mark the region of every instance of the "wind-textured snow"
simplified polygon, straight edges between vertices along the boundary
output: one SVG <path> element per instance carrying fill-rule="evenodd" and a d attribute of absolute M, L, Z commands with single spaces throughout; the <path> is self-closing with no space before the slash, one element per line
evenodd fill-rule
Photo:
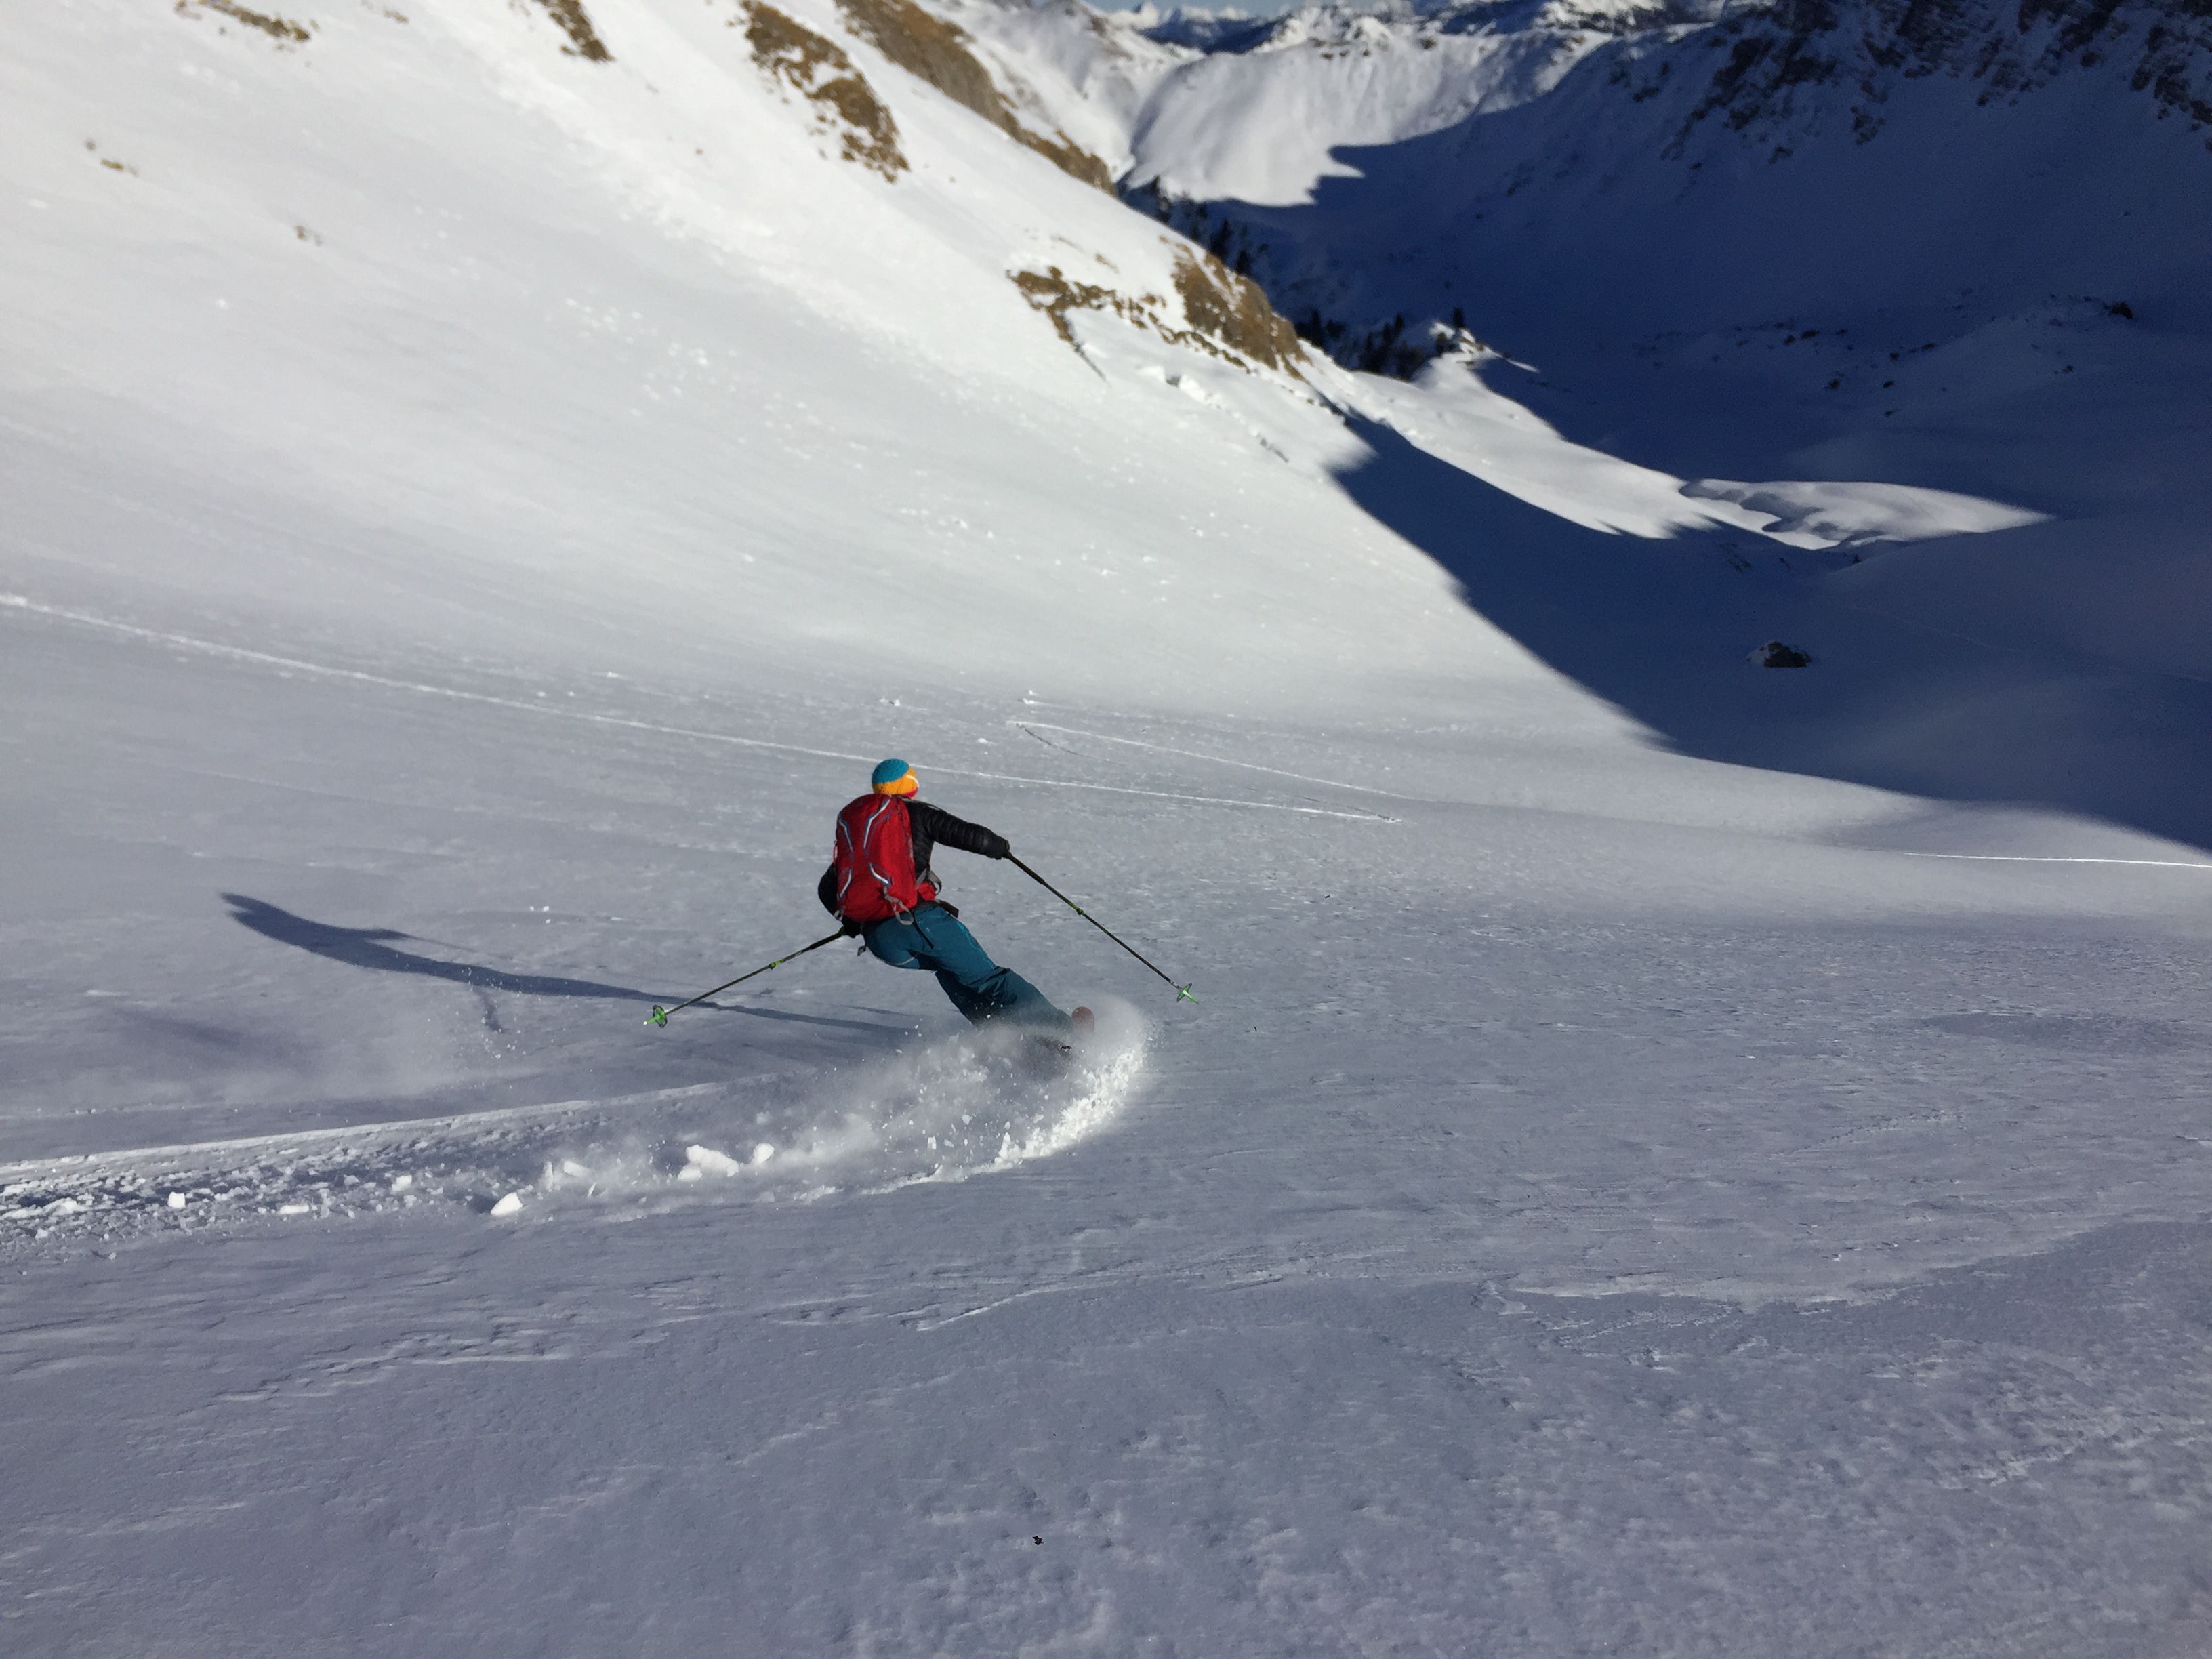
<path fill-rule="evenodd" d="M 831 96 L 756 63 L 752 15 L 722 0 L 254 7 L 84 0 L 17 18 L 0 71 L 1 462 L 0 1359 L 9 1423 L 0 1647 L 12 1654 L 2191 1655 L 2212 1642 L 2212 1098 L 2199 323 L 2168 288 L 2039 289 L 1996 257 L 1970 301 L 1791 257 L 1715 289 L 1711 247 L 1654 277 L 1575 263 L 1571 227 L 1447 293 L 1456 251 L 1346 242 L 1418 199 L 1486 199 L 1480 122 L 1635 122 L 1575 78 L 1557 18 L 1492 19 L 1510 108 L 1443 15 L 1332 13 L 1271 27 L 1296 87 L 1200 95 L 1144 130 L 1197 174 L 1243 116 L 1308 118 L 1281 181 L 1364 132 L 1384 151 L 1275 194 L 1275 299 L 1409 310 L 1410 379 L 1261 356 L 1199 249 L 897 68 L 828 0 L 791 0 L 765 38 L 834 46 L 856 83 Z M 647 1015 L 817 939 L 830 816 L 891 753 L 1197 996 L 1188 1003 L 1007 863 L 937 860 L 979 939 L 1101 1032 L 1070 1058 L 967 1030 L 931 981 L 827 946 L 654 1028 Z M 1133 174 L 1138 118 L 1236 66 L 1075 6 L 945 9 L 1022 120 Z M 2051 87 L 2128 138 L 2153 198 L 2185 175 L 2170 130 L 2081 82 Z M 1877 142 L 1814 156 L 1830 182 L 1887 154 L 1943 155 L 1899 102 Z M 2180 230 L 2106 244 L 2129 272 L 2187 271 Z M 1211 239 L 1264 210 L 1186 193 L 1168 214 Z M 845 137 L 879 109 L 905 167 L 860 165 Z M 1612 286 L 1638 317 L 1599 337 L 1575 307 Z M 1747 167 L 1708 224 L 1784 188 Z M 1771 640 L 1812 665 L 1750 667 Z"/>

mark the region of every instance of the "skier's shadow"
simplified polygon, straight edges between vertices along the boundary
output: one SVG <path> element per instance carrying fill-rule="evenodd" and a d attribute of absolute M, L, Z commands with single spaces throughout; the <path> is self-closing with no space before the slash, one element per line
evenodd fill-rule
<path fill-rule="evenodd" d="M 341 927 L 309 920 L 252 896 L 226 892 L 221 895 L 238 923 L 270 939 L 351 967 L 441 979 L 482 991 L 532 996 L 607 999 L 647 1004 L 679 1002 L 682 996 L 571 978 L 513 973 L 475 963 L 441 960 L 396 948 L 389 941 L 411 940 L 412 936 L 392 929 Z M 698 1006 L 714 1012 L 742 1013 L 763 1018 L 881 1033 L 884 1027 L 866 1022 L 803 1014 L 750 1006 L 708 1003 Z"/>

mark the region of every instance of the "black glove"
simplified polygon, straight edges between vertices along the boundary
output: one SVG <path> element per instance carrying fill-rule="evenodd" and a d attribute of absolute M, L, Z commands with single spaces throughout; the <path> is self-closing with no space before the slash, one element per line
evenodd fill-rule
<path fill-rule="evenodd" d="M 864 930 L 860 923 L 841 918 L 842 925 L 841 930 L 842 935 L 845 937 L 854 937 L 861 934 Z"/>
<path fill-rule="evenodd" d="M 1012 856 L 1012 850 L 1009 842 L 1002 836 L 994 836 L 991 844 L 986 850 L 985 855 L 994 860 L 1005 860 Z"/>

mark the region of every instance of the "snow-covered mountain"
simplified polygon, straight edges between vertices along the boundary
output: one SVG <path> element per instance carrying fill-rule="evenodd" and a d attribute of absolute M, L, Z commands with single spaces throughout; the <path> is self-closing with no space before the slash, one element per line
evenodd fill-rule
<path fill-rule="evenodd" d="M 908 0 L 78 0 L 23 10 L 0 70 L 0 1335 L 9 1652 L 468 1654 L 2142 1653 L 2194 1650 L 2212 1505 L 2203 1069 L 2212 830 L 2198 26 L 2185 12 L 1316 10 L 1264 24 Z M 814 893 L 835 811 L 890 754 L 1197 994 L 1189 1003 L 1007 862 L 939 860 L 980 939 L 1104 1035 L 1067 1062 L 969 1036 L 932 981 L 833 949 Z M 771 959 L 781 966 L 657 1028 L 645 1015 Z"/>
<path fill-rule="evenodd" d="M 1940 5 L 1316 7 L 1259 21 L 1138 14 L 1110 22 L 1081 9 L 972 2 L 957 12 L 1056 108 L 1070 99 L 1122 124 L 1087 139 L 1115 170 L 1124 196 L 1257 280 L 1314 346 L 1368 374 L 1408 378 L 1479 336 L 1484 380 L 1598 449 L 1677 475 L 1869 480 L 1968 491 L 2039 510 L 2053 520 L 2002 544 L 2035 550 L 2032 580 L 1940 568 L 1966 554 L 1931 550 L 1858 577 L 1898 613 L 1984 638 L 1993 617 L 2082 660 L 2203 676 L 2212 617 L 2198 564 L 2212 453 L 2203 378 L 2212 367 L 2212 143 L 2203 94 L 2212 64 L 2203 18 L 2185 4 L 2085 8 Z M 1554 639 L 1544 654 L 1589 684 L 1635 646 Z M 1681 714 L 1610 679 L 1609 694 L 1683 742 Z M 1917 767 L 1881 777 L 1933 786 Z M 1441 526 L 1419 538 L 1444 549 L 1456 539 Z M 2170 772 L 2138 752 L 2130 771 Z"/>
<path fill-rule="evenodd" d="M 1059 23 L 1054 84 L 1126 123 L 1092 141 L 1128 191 L 1217 209 L 1241 222 L 1227 240 L 1287 303 L 1437 317 L 1470 299 L 1517 320 L 1541 303 L 1681 325 L 1733 315 L 1728 307 L 1906 301 L 1955 287 L 2124 290 L 2198 314 L 2212 147 L 2212 49 L 2203 17 L 2181 0 L 2126 6 L 1851 3 L 1313 7 L 1261 22 L 1136 14 L 1113 29 L 1074 6 L 1034 9 L 975 0 L 958 14 L 1007 48 L 1036 55 L 1048 18 Z"/>
<path fill-rule="evenodd" d="M 591 594 L 599 631 L 627 615 L 652 652 L 805 653 L 823 638 L 869 639 L 876 661 L 968 659 L 1011 681 L 1067 661 L 1042 627 L 1061 604 L 1053 491 L 1019 530 L 1020 492 L 980 509 L 963 468 L 928 465 L 856 494 L 875 440 L 810 443 L 785 434 L 822 419 L 806 387 L 869 386 L 878 433 L 927 433 L 1018 470 L 1022 430 L 1065 436 L 1099 400 L 1099 378 L 1055 329 L 1054 307 L 1105 307 L 1169 364 L 1270 386 L 1273 403 L 1313 406 L 1247 289 L 1184 241 L 1063 173 L 1050 132 L 1010 137 L 883 53 L 891 6 L 849 7 L 771 8 L 623 6 L 572 9 L 344 9 L 301 22 L 214 5 L 145 17 L 94 6 L 48 35 L 42 58 L 15 98 L 9 295 L 22 320 L 9 363 L 21 406 L 113 404 L 102 447 L 188 491 L 240 489 L 356 514 L 399 565 L 359 579 L 402 636 L 484 639 L 464 592 L 503 592 L 496 614 L 566 586 Z M 927 605 L 952 572 L 939 557 L 879 569 L 865 595 L 821 551 L 881 523 L 933 526 L 949 550 L 974 544 L 1005 604 L 1034 605 L 1033 655 L 988 629 L 928 644 L 867 617 Z M 284 537 L 229 538 L 222 558 L 189 568 L 151 551 L 143 575 L 320 628 L 331 592 L 283 580 Z M 1151 588 L 1094 596 L 1150 648 L 1218 661 L 1218 630 L 1193 651 Z M 588 223 L 601 211 L 647 225 L 661 285 L 649 307 L 606 268 L 629 259 Z M 74 463 L 25 464 L 34 490 L 67 490 Z M 83 509 L 24 507 L 16 536 Z M 88 106 L 56 91 L 91 77 L 112 89 Z M 626 478 L 618 526 L 589 502 Z M 1134 567 L 1138 551 L 1098 548 L 1099 567 Z M 735 559 L 750 572 L 740 592 L 712 576 Z M 76 449 L 43 418 L 27 441 Z M 1143 384 L 1176 410 L 1191 403 L 1158 379 Z M 1282 465 L 1231 425 L 1267 468 Z"/>

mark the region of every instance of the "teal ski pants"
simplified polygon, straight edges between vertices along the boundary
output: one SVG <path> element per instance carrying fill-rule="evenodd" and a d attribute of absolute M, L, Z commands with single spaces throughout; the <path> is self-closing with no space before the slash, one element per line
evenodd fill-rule
<path fill-rule="evenodd" d="M 994 1019 L 1064 1035 L 1073 1030 L 1070 1017 L 1050 1002 L 1022 976 L 994 963 L 967 928 L 940 904 L 928 902 L 915 908 L 908 921 L 894 918 L 867 926 L 862 936 L 871 954 L 895 968 L 933 970 L 949 1000 L 965 1018 L 978 1026 Z"/>

